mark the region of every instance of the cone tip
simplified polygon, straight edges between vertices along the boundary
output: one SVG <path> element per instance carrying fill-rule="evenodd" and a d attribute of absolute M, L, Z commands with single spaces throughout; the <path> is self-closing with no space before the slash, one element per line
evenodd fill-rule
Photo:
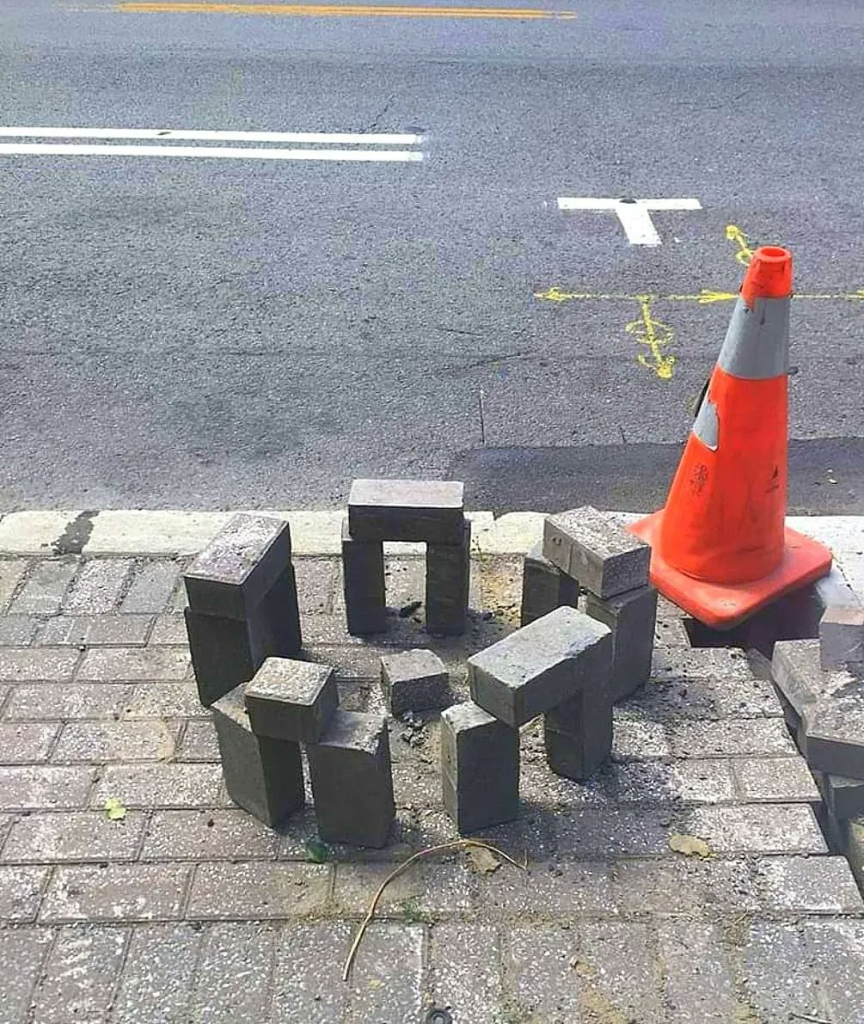
<path fill-rule="evenodd" d="M 786 249 L 778 246 L 763 246 L 755 251 L 747 270 L 741 289 L 741 294 L 745 302 L 751 307 L 755 298 L 779 298 L 792 296 L 792 253 Z"/>

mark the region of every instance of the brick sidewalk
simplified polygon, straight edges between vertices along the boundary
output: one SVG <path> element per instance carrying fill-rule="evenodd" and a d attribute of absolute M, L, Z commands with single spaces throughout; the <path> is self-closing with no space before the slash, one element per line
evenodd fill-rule
<path fill-rule="evenodd" d="M 437 858 L 411 870 L 389 889 L 347 985 L 339 977 L 353 932 L 383 874 L 409 853 L 457 837 L 440 807 L 436 724 L 390 723 L 398 822 L 393 844 L 381 852 L 331 847 L 326 864 L 310 863 L 304 844 L 315 832 L 310 809 L 277 835 L 234 807 L 225 795 L 210 718 L 197 702 L 186 650 L 177 559 L 69 558 L 0 560 L 0 1024 L 96 1022 L 187 1024 L 253 1021 L 399 1023 L 423 1021 L 431 1007 L 450 1008 L 451 1020 L 470 1024 L 672 1022 L 864 1021 L 864 908 L 845 859 L 829 855 L 814 813 L 819 794 L 787 734 L 771 684 L 755 677 L 741 652 L 691 649 L 672 607 L 663 604 L 652 682 L 616 711 L 614 761 L 586 786 L 550 775 L 535 722 L 523 731 L 522 819 L 486 834 L 506 851 L 531 859 L 526 873 L 503 865 L 491 874 L 478 873 L 463 854 Z M 337 559 L 297 558 L 306 645 L 312 657 L 339 665 L 342 705 L 362 710 L 382 707 L 375 679 L 383 646 L 361 643 L 345 634 Z M 474 564 L 472 631 L 465 641 L 434 642 L 464 694 L 464 657 L 513 628 L 519 584 L 519 559 L 487 555 Z M 403 556 L 389 561 L 388 599 L 398 606 L 423 597 L 422 561 Z M 393 618 L 387 645 L 426 646 L 432 642 L 411 619 Z M 701 836 L 714 852 L 704 861 L 671 851 L 668 838 L 675 832 Z M 102 807 L 112 797 L 129 809 L 124 820 L 110 821 Z"/>

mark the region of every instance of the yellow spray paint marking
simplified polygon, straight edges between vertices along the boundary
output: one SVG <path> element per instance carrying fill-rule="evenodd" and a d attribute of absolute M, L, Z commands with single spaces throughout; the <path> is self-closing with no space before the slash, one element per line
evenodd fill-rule
<path fill-rule="evenodd" d="M 648 348 L 651 356 L 641 353 L 636 357 L 642 367 L 651 368 L 658 378 L 665 380 L 671 379 L 676 360 L 674 356 L 663 355 L 663 348 L 674 340 L 675 334 L 673 329 L 666 324 L 654 319 L 652 315 L 651 303 L 655 296 L 641 295 L 637 297 L 640 307 L 640 317 L 626 325 L 625 330 Z"/>
<path fill-rule="evenodd" d="M 735 257 L 738 262 L 744 266 L 748 266 L 753 256 L 753 250 L 749 248 L 746 236 L 739 227 L 733 224 L 728 224 L 725 229 L 725 233 L 727 240 L 733 241 L 738 247 Z"/>
<path fill-rule="evenodd" d="M 216 2 L 191 2 L 163 0 L 126 0 L 115 5 L 114 10 L 126 13 L 150 13 L 223 14 L 310 17 L 405 17 L 428 18 L 471 18 L 537 20 L 574 20 L 576 16 L 575 12 L 542 10 L 537 8 L 456 7 L 443 7 L 367 4 L 346 5 L 330 4 L 246 3 Z"/>

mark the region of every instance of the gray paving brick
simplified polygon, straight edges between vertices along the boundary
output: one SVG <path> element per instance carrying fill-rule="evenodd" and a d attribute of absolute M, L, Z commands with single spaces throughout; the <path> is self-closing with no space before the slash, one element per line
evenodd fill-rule
<path fill-rule="evenodd" d="M 331 882 L 331 868 L 327 865 L 258 862 L 240 863 L 214 863 L 201 863 L 196 867 L 187 914 L 190 919 L 205 919 L 248 920 L 291 917 L 320 910 L 328 896 Z"/>
<path fill-rule="evenodd" d="M 615 882 L 612 899 L 616 914 L 684 915 L 689 918 L 713 919 L 720 916 L 735 916 L 756 911 L 763 907 L 762 888 L 754 876 L 746 859 L 722 860 L 718 858 L 703 860 L 678 856 L 673 858 L 633 859 L 618 861 L 614 867 Z"/>
<path fill-rule="evenodd" d="M 762 859 L 756 863 L 757 876 L 762 880 L 767 905 L 776 911 L 809 914 L 840 914 L 864 912 L 864 903 L 845 857 L 775 857 Z"/>
<path fill-rule="evenodd" d="M 110 612 L 118 602 L 124 585 L 131 571 L 133 563 L 127 559 L 98 558 L 85 561 L 68 589 L 63 602 L 63 611 L 68 614 L 96 614 Z"/>
<path fill-rule="evenodd" d="M 578 952 L 578 936 L 575 930 L 565 926 L 544 924 L 531 927 L 516 927 L 511 929 L 503 940 L 504 950 L 504 968 L 508 998 L 501 1019 L 529 1020 L 551 1024 L 570 1024 L 581 1019 L 579 1008 L 580 979 L 572 964 Z"/>
<path fill-rule="evenodd" d="M 95 764 L 113 761 L 135 761 L 168 760 L 174 753 L 179 726 L 155 718 L 138 721 L 80 721 L 67 723 L 64 727 L 53 755 L 53 761 L 60 764 L 78 762 Z"/>
<path fill-rule="evenodd" d="M 743 651 L 729 648 L 700 648 L 664 647 L 658 644 L 654 650 L 651 675 L 656 680 L 711 678 L 726 681 L 734 680 L 748 682 L 752 680 L 752 672 Z"/>
<path fill-rule="evenodd" d="M 517 918 L 521 921 L 587 915 L 616 914 L 612 872 L 608 863 L 553 858 L 548 860 L 530 861 L 528 870 L 519 870 L 505 863 L 491 875 L 483 877 L 477 885 L 476 901 L 482 921 L 504 920 L 509 923 Z M 521 857 L 524 846 L 505 844 L 505 850 L 518 851 L 517 860 Z"/>
<path fill-rule="evenodd" d="M 128 860 L 135 859 L 145 825 L 145 815 L 133 811 L 127 812 L 125 819 L 110 821 L 103 811 L 35 813 L 19 819 L 12 825 L 1 856 L 4 862 L 40 863 L 61 862 L 94 862 Z"/>
<path fill-rule="evenodd" d="M 717 712 L 722 716 L 737 718 L 745 718 L 765 717 L 780 718 L 783 714 L 783 709 L 778 696 L 771 682 L 765 679 L 731 680 L 721 678 L 704 681 L 710 688 Z"/>
<path fill-rule="evenodd" d="M 43 976 L 34 997 L 34 1021 L 44 1024 L 67 1024 L 71 1021 L 101 1022 L 107 1016 L 128 938 L 128 930 L 84 927 L 60 930 L 56 941 L 45 963 Z"/>
<path fill-rule="evenodd" d="M 563 860 L 600 860 L 622 856 L 646 856 L 668 852 L 669 816 L 667 811 L 648 808 L 575 808 L 569 814 L 560 812 L 555 821 L 559 858 Z"/>
<path fill-rule="evenodd" d="M 386 600 L 386 582 L 382 541 L 362 541 L 350 536 L 347 517 L 343 519 L 341 541 L 342 563 L 342 604 L 349 634 L 360 636 L 383 632 L 387 627 Z"/>
<path fill-rule="evenodd" d="M 0 723 L 0 763 L 7 765 L 42 762 L 47 759 L 53 743 L 59 729 L 59 725 L 35 722 L 19 722 L 15 723 Z"/>
<path fill-rule="evenodd" d="M 221 770 L 219 765 L 199 764 L 152 763 L 133 765 L 111 765 L 105 768 L 91 798 L 91 806 L 102 808 L 106 799 L 116 797 L 128 808 L 181 808 L 212 807 L 217 805 L 221 784 Z"/>
<path fill-rule="evenodd" d="M 799 1020 L 802 1013 L 824 1020 L 820 997 L 820 987 L 809 968 L 808 957 L 799 925 L 757 920 L 752 923 L 739 954 L 744 996 L 756 1019 L 774 1022 Z"/>
<path fill-rule="evenodd" d="M 613 662 L 610 686 L 613 700 L 618 701 L 629 696 L 647 681 L 651 668 L 655 630 L 657 591 L 653 586 L 646 586 L 603 600 L 590 593 L 586 597 L 585 612 L 610 627 L 613 635 Z"/>
<path fill-rule="evenodd" d="M 810 805 L 803 804 L 754 804 L 728 807 L 695 807 L 688 811 L 688 816 L 679 831 L 704 838 L 715 852 L 730 854 L 823 854 L 828 851 Z"/>
<path fill-rule="evenodd" d="M 708 757 L 753 755 L 794 754 L 796 750 L 782 719 L 730 719 L 713 722 L 682 722 L 671 729 L 672 751 L 679 757 Z"/>
<path fill-rule="evenodd" d="M 334 670 L 329 666 L 283 658 L 268 658 L 244 688 L 245 704 L 252 730 L 256 735 L 303 743 L 318 743 L 339 703 Z"/>
<path fill-rule="evenodd" d="M 27 1019 L 33 991 L 38 981 L 43 963 L 51 946 L 54 935 L 51 930 L 42 928 L 23 929 L 0 929 L 0 963 L 4 964 L 0 975 L 0 1024 L 22 1024 Z"/>
<path fill-rule="evenodd" d="M 154 647 L 141 649 L 100 649 L 87 651 L 78 673 L 78 681 L 171 681 L 184 679 L 187 675 L 190 663 L 188 649 L 181 647 Z"/>
<path fill-rule="evenodd" d="M 179 582 L 181 565 L 176 560 L 160 560 L 143 561 L 136 565 L 131 582 L 120 606 L 123 613 L 159 613 L 165 610 Z"/>
<path fill-rule="evenodd" d="M 0 618 L 0 646 L 26 646 L 31 643 L 40 624 L 40 620 L 33 616 L 27 615 L 17 615 Z"/>
<path fill-rule="evenodd" d="M 746 1007 L 740 1004 L 737 997 L 734 975 L 734 963 L 729 956 L 720 925 L 693 921 L 682 928 L 681 922 L 665 920 L 658 923 L 659 954 L 664 968 L 664 983 L 667 1006 L 672 1020 L 698 1022 L 702 1024 L 727 1024 L 731 1021 L 746 1020 Z"/>
<path fill-rule="evenodd" d="M 9 606 L 9 611 L 18 614 L 53 615 L 59 612 L 64 594 L 77 569 L 77 561 L 72 559 L 41 560 L 36 563 L 29 578 Z"/>
<path fill-rule="evenodd" d="M 637 1020 L 641 1024 L 661 1024 L 667 1020 L 661 994 L 661 973 L 659 964 L 653 952 L 653 942 L 647 925 L 605 922 L 586 922 L 581 929 L 582 942 L 575 972 L 579 977 L 582 1006 L 591 1013 L 613 1019 L 616 1014 L 627 1020 Z"/>
<path fill-rule="evenodd" d="M 864 780 L 817 772 L 815 774 L 818 787 L 823 797 L 829 813 L 836 819 L 841 820 L 856 818 L 864 814 Z"/>
<path fill-rule="evenodd" d="M 820 648 L 820 662 L 823 669 L 834 669 L 864 664 L 864 608 L 860 606 L 828 606 L 819 623 Z"/>
<path fill-rule="evenodd" d="M 65 615 L 52 618 L 47 621 L 39 634 L 38 641 L 39 645 L 105 646 L 143 646 L 152 620 L 151 616 L 141 615 Z"/>
<path fill-rule="evenodd" d="M 471 522 L 466 520 L 463 527 L 462 541 L 457 544 L 427 543 L 426 548 L 426 575 L 425 594 L 426 628 L 429 633 L 436 635 L 461 635 L 466 631 L 467 615 L 470 597 L 471 555 Z"/>
<path fill-rule="evenodd" d="M 218 923 L 208 929 L 204 937 L 191 1010 L 191 1020 L 209 1024 L 233 1024 L 240 1022 L 269 1020 L 270 978 L 278 935 L 273 926 L 257 922 L 243 923 Z M 298 1019 L 288 1015 L 272 1019 L 287 1021 Z"/>
<path fill-rule="evenodd" d="M 16 590 L 30 565 L 29 561 L 22 559 L 12 559 L 0 558 L 0 613 L 5 612 Z"/>
<path fill-rule="evenodd" d="M 729 761 L 724 759 L 677 760 L 671 764 L 652 761 L 626 763 L 615 766 L 616 792 L 618 802 L 622 804 L 641 803 L 648 805 L 670 803 L 712 803 L 731 802 L 735 797 L 733 777 Z"/>
<path fill-rule="evenodd" d="M 308 923 L 289 922 L 284 926 L 276 956 L 274 975 L 273 1019 L 288 1024 L 335 1024 L 345 1020 L 351 986 L 341 981 L 341 970 L 352 939 L 353 925 L 343 921 Z M 398 1016 L 392 1020 L 402 1022 Z"/>
<path fill-rule="evenodd" d="M 90 766 L 63 767 L 55 766 L 16 766 L 0 768 L 0 810 L 33 810 L 81 807 L 85 805 L 95 774 Z"/>
<path fill-rule="evenodd" d="M 123 707 L 123 717 L 128 719 L 151 718 L 181 718 L 208 717 L 208 711 L 199 704 L 195 683 L 190 680 L 181 682 L 157 683 L 153 682 L 136 685 L 130 698 Z"/>
<path fill-rule="evenodd" d="M 859 682 L 855 688 L 855 692 L 841 698 L 837 695 L 822 698 L 817 702 L 806 707 L 802 717 L 805 751 L 808 762 L 812 768 L 840 776 L 864 779 L 864 684 Z"/>
<path fill-rule="evenodd" d="M 797 802 L 818 803 L 820 798 L 818 790 L 806 762 L 800 756 L 786 757 L 738 758 L 732 760 L 730 764 L 743 798 L 749 802 L 761 802 L 788 803 Z"/>
<path fill-rule="evenodd" d="M 449 676 L 445 665 L 435 653 L 424 649 L 414 649 L 385 656 L 381 658 L 381 683 L 385 701 L 395 717 L 407 711 L 424 711 L 446 708 L 452 701 L 449 684 Z"/>
<path fill-rule="evenodd" d="M 612 759 L 618 761 L 642 760 L 672 756 L 666 728 L 662 723 L 631 717 L 626 717 L 616 708 L 613 719 Z"/>
<path fill-rule="evenodd" d="M 520 625 L 524 626 L 563 605 L 578 606 L 579 584 L 542 555 L 542 541 L 529 550 L 523 565 L 520 616 Z"/>
<path fill-rule="evenodd" d="M 0 870 L 0 922 L 27 922 L 35 919 L 48 878 L 50 868 L 42 866 L 2 866 Z M 7 962 L 0 956 L 0 961 L 8 968 Z M 0 1000 L 2 1000 L 2 981 L 0 981 Z M 0 949 L 2 949 L 2 940 L 0 940 Z"/>
<path fill-rule="evenodd" d="M 0 679 L 10 682 L 43 680 L 48 681 L 70 681 L 79 657 L 78 651 L 59 649 L 25 649 L 3 648 L 0 652 Z"/>
<path fill-rule="evenodd" d="M 112 1024 L 184 1024 L 191 1019 L 192 985 L 201 942 L 201 932 L 188 924 L 142 926 L 133 930 L 111 1016 Z"/>
<path fill-rule="evenodd" d="M 339 577 L 339 560 L 330 558 L 310 557 L 294 558 L 294 564 L 297 586 L 299 608 L 302 616 L 328 614 L 333 612 L 337 584 Z"/>
<path fill-rule="evenodd" d="M 423 955 L 424 929 L 419 926 L 380 922 L 370 927 L 356 959 L 351 979 L 350 1013 L 347 1019 L 353 1024 L 366 1024 L 370 1021 L 398 1021 L 407 1024 L 419 1024 L 424 1001 Z"/>
<path fill-rule="evenodd" d="M 376 917 L 403 918 L 410 921 L 412 915 L 464 913 L 472 908 L 476 877 L 462 860 L 453 863 L 435 863 L 419 864 L 393 881 L 388 887 L 378 906 Z M 393 868 L 392 863 L 340 863 L 336 865 L 333 900 L 341 915 L 363 915 L 368 908 L 370 898 Z"/>
<path fill-rule="evenodd" d="M 845 689 L 852 680 L 852 676 L 844 670 L 825 672 L 820 665 L 820 645 L 818 640 L 804 639 L 777 642 L 774 648 L 771 671 L 774 682 L 781 694 L 799 717 L 803 715 L 805 707 L 815 702 L 821 695 Z"/>
<path fill-rule="evenodd" d="M 52 877 L 41 908 L 40 920 L 47 923 L 76 921 L 89 922 L 112 922 L 168 920 L 181 918 L 184 898 L 191 869 L 189 865 L 108 863 L 97 866 L 59 866 Z"/>
<path fill-rule="evenodd" d="M 181 645 L 187 643 L 188 639 L 184 615 L 176 613 L 158 615 L 155 620 L 149 641 L 151 645 Z"/>
<path fill-rule="evenodd" d="M 66 684 L 41 683 L 37 684 L 19 684 L 13 687 L 4 716 L 10 720 L 44 719 L 51 721 L 60 720 L 113 718 L 119 716 L 131 697 L 132 685 L 120 686 L 113 684 Z"/>
<path fill-rule="evenodd" d="M 370 479 L 353 480 L 348 501 L 348 513 L 351 536 L 362 541 L 429 541 L 441 544 L 456 544 L 460 542 L 464 513 L 464 484 L 455 481 Z"/>
<path fill-rule="evenodd" d="M 215 762 L 219 760 L 219 752 L 217 736 L 212 722 L 208 718 L 196 721 L 189 721 L 186 726 L 176 758 L 180 761 L 192 761 Z"/>
<path fill-rule="evenodd" d="M 431 1001 L 434 1007 L 448 1010 L 454 1024 L 475 1024 L 480 1021 L 493 1021 L 501 1009 L 503 998 L 500 964 L 499 936 L 495 927 L 482 924 L 454 922 L 440 924 L 432 929 L 429 948 Z"/>
<path fill-rule="evenodd" d="M 274 859 L 279 842 L 279 835 L 246 812 L 238 809 L 212 810 L 167 810 L 155 812 L 147 825 L 140 859 L 147 861 L 178 860 Z"/>
<path fill-rule="evenodd" d="M 839 920 L 819 922 L 805 922 L 804 927 L 804 942 L 814 973 L 818 977 L 820 989 L 829 1009 L 830 1019 L 850 1024 L 862 1024 L 864 1020 L 864 923 L 860 920 Z"/>

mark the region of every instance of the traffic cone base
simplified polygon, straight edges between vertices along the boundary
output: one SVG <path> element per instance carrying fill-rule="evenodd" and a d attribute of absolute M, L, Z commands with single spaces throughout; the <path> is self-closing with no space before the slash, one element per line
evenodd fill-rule
<path fill-rule="evenodd" d="M 776 569 L 756 581 L 739 584 L 718 584 L 694 578 L 670 566 L 662 557 L 657 541 L 664 510 L 660 510 L 628 527 L 630 531 L 651 546 L 650 582 L 674 603 L 708 626 L 720 630 L 730 629 L 760 609 L 786 594 L 820 578 L 829 571 L 832 560 L 831 552 L 821 544 L 785 526 L 785 547 L 781 562 Z"/>

